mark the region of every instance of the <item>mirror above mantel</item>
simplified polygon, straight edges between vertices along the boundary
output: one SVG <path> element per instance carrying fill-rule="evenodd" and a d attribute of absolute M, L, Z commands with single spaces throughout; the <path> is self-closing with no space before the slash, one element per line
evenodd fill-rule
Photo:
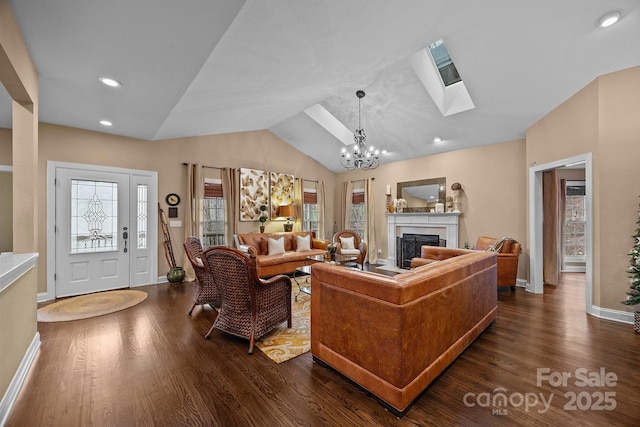
<path fill-rule="evenodd" d="M 404 198 L 407 202 L 407 206 L 403 212 L 429 212 L 439 202 L 444 203 L 446 198 L 446 177 L 440 177 L 438 178 L 424 179 L 412 181 L 401 182 L 397 183 L 397 198 Z"/>

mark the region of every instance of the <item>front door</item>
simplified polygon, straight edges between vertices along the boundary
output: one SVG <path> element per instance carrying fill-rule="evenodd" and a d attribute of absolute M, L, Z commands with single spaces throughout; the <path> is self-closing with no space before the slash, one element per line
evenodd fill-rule
<path fill-rule="evenodd" d="M 129 238 L 130 234 L 129 202 L 129 174 L 76 169 L 57 168 L 55 181 L 56 185 L 56 270 L 55 274 L 56 290 L 56 297 L 75 295 L 126 287 L 130 286 Z"/>

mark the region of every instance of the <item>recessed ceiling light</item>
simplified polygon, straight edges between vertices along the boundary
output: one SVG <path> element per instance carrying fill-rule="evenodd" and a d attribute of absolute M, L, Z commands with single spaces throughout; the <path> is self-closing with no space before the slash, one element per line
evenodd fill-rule
<path fill-rule="evenodd" d="M 437 136 L 433 138 L 433 142 L 435 143 L 439 143 L 442 142 L 442 138 Z"/>
<path fill-rule="evenodd" d="M 99 123 L 103 126 L 109 127 L 113 125 L 113 123 L 111 121 L 107 120 L 100 120 Z"/>
<path fill-rule="evenodd" d="M 118 81 L 112 78 L 108 77 L 101 76 L 99 79 L 104 85 L 115 88 L 119 88 L 123 85 Z"/>
<path fill-rule="evenodd" d="M 608 27 L 614 24 L 619 21 L 623 14 L 622 10 L 614 10 L 608 12 L 604 14 L 599 18 L 598 18 L 596 22 L 596 26 L 602 28 Z"/>

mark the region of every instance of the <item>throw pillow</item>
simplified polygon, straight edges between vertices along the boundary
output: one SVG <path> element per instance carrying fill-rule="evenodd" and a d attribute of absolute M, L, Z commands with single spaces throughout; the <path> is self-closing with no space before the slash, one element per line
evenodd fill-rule
<path fill-rule="evenodd" d="M 296 252 L 309 251 L 311 248 L 310 242 L 310 238 L 311 236 L 307 234 L 307 235 L 302 236 L 298 235 L 296 235 Z"/>
<path fill-rule="evenodd" d="M 268 255 L 278 255 L 283 254 L 285 253 L 284 244 L 284 239 L 285 238 L 281 237 L 277 239 L 272 238 L 268 238 Z"/>
<path fill-rule="evenodd" d="M 343 249 L 355 249 L 354 238 L 355 237 L 340 237 L 341 247 Z"/>

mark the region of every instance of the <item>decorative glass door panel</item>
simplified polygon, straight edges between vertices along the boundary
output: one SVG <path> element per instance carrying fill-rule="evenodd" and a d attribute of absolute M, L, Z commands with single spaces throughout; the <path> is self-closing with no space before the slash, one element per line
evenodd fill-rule
<path fill-rule="evenodd" d="M 72 254 L 78 253 L 118 251 L 118 191 L 117 182 L 92 181 L 71 179 L 71 205 L 70 250 Z"/>
<path fill-rule="evenodd" d="M 138 184 L 137 187 L 136 213 L 137 219 L 137 249 L 147 249 L 148 247 L 147 231 L 148 215 L 148 186 L 145 184 Z"/>

